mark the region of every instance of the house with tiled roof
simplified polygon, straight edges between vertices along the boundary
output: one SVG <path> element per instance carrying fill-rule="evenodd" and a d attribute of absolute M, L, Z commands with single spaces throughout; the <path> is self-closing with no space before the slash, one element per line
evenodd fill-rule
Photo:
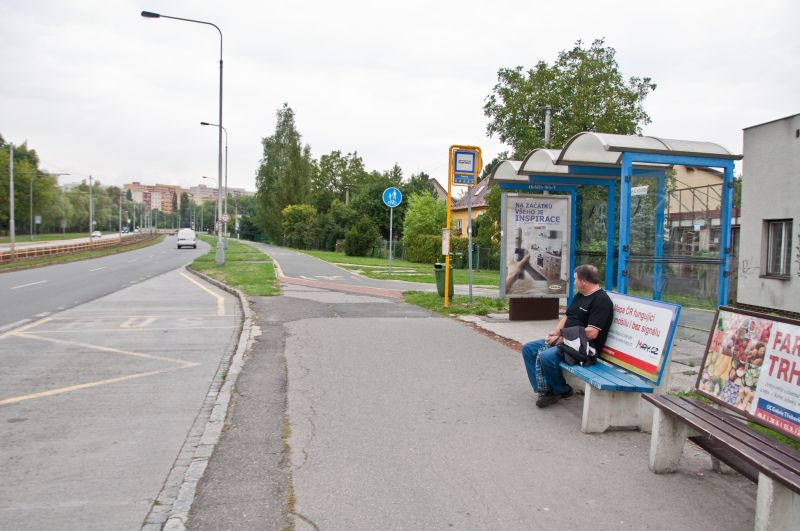
<path fill-rule="evenodd" d="M 451 217 L 454 236 L 466 236 L 468 213 L 468 194 L 465 193 L 462 197 L 457 200 L 453 200 L 451 206 Z M 485 179 L 473 187 L 471 201 L 471 211 L 473 220 L 485 213 L 488 207 L 486 197 L 490 190 L 489 179 Z"/>

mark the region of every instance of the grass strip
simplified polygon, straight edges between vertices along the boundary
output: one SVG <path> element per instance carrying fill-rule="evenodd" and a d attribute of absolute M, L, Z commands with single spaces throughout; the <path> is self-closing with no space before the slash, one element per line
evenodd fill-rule
<path fill-rule="evenodd" d="M 256 249 L 231 239 L 228 240 L 228 248 L 225 252 L 225 265 L 217 266 L 215 261 L 216 241 L 214 237 L 201 234 L 200 238 L 211 245 L 211 250 L 190 264 L 189 268 L 207 275 L 250 296 L 268 296 L 280 294 L 280 290 L 273 264 L 269 257 Z"/>
<path fill-rule="evenodd" d="M 382 280 L 398 280 L 430 284 L 436 282 L 433 264 L 423 264 L 396 259 L 392 259 L 392 273 L 389 272 L 388 259 L 383 258 L 348 256 L 341 253 L 327 251 L 305 250 L 296 250 L 334 264 L 344 269 L 357 272 L 365 277 Z M 500 275 L 498 271 L 490 270 L 473 270 L 473 285 L 499 288 Z M 465 285 L 469 284 L 469 271 L 465 269 L 452 269 L 454 284 Z"/>
<path fill-rule="evenodd" d="M 162 242 L 165 237 L 164 235 L 160 235 L 137 243 L 99 249 L 80 251 L 74 253 L 50 256 L 45 256 L 38 258 L 21 259 L 0 264 L 0 272 L 7 272 L 67 263 L 97 258 L 122 253 L 147 247 Z"/>
<path fill-rule="evenodd" d="M 448 308 L 443 307 L 444 298 L 435 293 L 427 292 L 409 291 L 403 293 L 405 302 L 422 307 L 444 316 L 461 315 L 486 315 L 492 313 L 508 313 L 508 301 L 504 298 L 496 298 L 480 296 L 473 296 L 471 304 L 467 295 L 456 295 L 450 298 Z"/>

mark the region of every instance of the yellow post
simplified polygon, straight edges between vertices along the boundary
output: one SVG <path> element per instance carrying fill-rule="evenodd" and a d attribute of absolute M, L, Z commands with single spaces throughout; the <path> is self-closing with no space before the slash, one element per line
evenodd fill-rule
<path fill-rule="evenodd" d="M 454 177 L 454 158 L 456 150 L 467 150 L 475 152 L 476 156 L 474 171 L 475 182 L 482 168 L 482 155 L 481 148 L 474 146 L 469 146 L 451 145 L 449 151 L 448 191 L 447 194 L 447 214 L 446 229 L 448 232 L 448 238 L 451 225 L 451 196 L 452 184 Z M 444 308 L 449 307 L 449 289 L 450 273 L 449 238 L 448 239 L 448 246 L 445 258 Z M 468 227 L 470 221 L 468 219 Z"/>

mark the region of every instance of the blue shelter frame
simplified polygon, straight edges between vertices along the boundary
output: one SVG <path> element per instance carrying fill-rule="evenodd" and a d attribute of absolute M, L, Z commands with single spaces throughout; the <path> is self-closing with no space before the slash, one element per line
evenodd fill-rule
<path fill-rule="evenodd" d="M 619 239 L 617 246 L 616 291 L 623 294 L 628 293 L 629 265 L 632 261 L 653 263 L 652 296 L 656 301 L 662 298 L 664 251 L 664 235 L 666 198 L 666 170 L 676 165 L 723 168 L 723 189 L 720 216 L 720 250 L 717 301 L 719 306 L 727 304 L 728 297 L 731 253 L 731 218 L 733 202 L 734 161 L 743 158 L 714 143 L 664 139 L 660 138 L 583 132 L 572 137 L 561 151 L 538 149 L 529 153 L 522 162 L 505 161 L 493 171 L 492 178 L 498 181 L 500 189 L 505 191 L 538 190 L 568 191 L 572 196 L 572 217 L 570 259 L 570 268 L 575 268 L 575 238 L 577 217 L 576 192 L 578 186 L 599 185 L 608 187 L 607 205 L 608 219 L 605 278 L 605 290 L 614 289 L 614 245 L 616 213 L 615 205 L 616 185 L 620 185 Z M 653 257 L 631 257 L 631 190 L 633 177 L 648 177 L 657 179 L 654 242 Z M 570 300 L 574 288 L 570 277 Z"/>

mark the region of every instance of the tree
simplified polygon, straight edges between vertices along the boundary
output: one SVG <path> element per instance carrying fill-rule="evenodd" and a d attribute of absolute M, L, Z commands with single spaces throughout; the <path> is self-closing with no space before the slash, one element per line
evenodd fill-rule
<path fill-rule="evenodd" d="M 380 236 L 377 228 L 374 223 L 367 215 L 363 216 L 348 230 L 344 244 L 345 254 L 349 256 L 363 256 L 368 255 Z"/>
<path fill-rule="evenodd" d="M 316 231 L 317 210 L 312 205 L 306 204 L 288 205 L 282 212 L 282 217 L 283 239 L 284 243 L 292 247 L 304 249 L 316 247 L 317 236 Z"/>
<path fill-rule="evenodd" d="M 404 196 L 405 197 L 409 197 L 414 194 L 418 194 L 428 192 L 435 195 L 435 190 L 433 185 L 429 183 L 430 177 L 426 172 L 422 171 L 417 174 L 412 174 L 410 180 L 402 185 L 401 190 Z"/>
<path fill-rule="evenodd" d="M 515 68 L 501 68 L 498 72 L 498 82 L 484 107 L 484 113 L 490 120 L 486 131 L 513 148 L 512 158 L 520 159 L 533 149 L 545 147 L 543 111 L 548 105 L 552 111 L 550 146 L 563 146 L 570 137 L 582 131 L 591 131 L 622 134 L 640 134 L 642 127 L 651 121 L 642 104 L 647 95 L 657 87 L 649 77 L 630 77 L 626 83 L 616 61 L 614 48 L 604 46 L 604 39 L 597 39 L 586 49 L 581 40 L 577 41 L 573 49 L 561 52 L 552 67 L 542 60 L 535 67 L 523 72 L 522 65 Z"/>
<path fill-rule="evenodd" d="M 408 199 L 408 208 L 405 215 L 403 225 L 403 239 L 407 242 L 412 238 L 419 235 L 441 235 L 442 231 L 446 224 L 447 209 L 444 201 L 438 199 L 430 192 L 424 192 L 422 193 L 412 194 Z"/>
<path fill-rule="evenodd" d="M 179 221 L 181 227 L 189 227 L 191 222 L 191 213 L 192 205 L 190 201 L 189 196 L 187 192 L 182 192 L 180 198 L 180 205 L 179 209 L 180 215 L 180 223 Z"/>
<path fill-rule="evenodd" d="M 258 205 L 258 224 L 270 241 L 280 241 L 282 230 L 281 218 L 283 209 L 288 205 L 307 203 L 309 198 L 313 164 L 310 153 L 310 147 L 302 144 L 300 135 L 295 126 L 294 113 L 287 103 L 276 113 L 277 121 L 274 135 L 262 139 L 263 155 L 256 178 Z"/>

